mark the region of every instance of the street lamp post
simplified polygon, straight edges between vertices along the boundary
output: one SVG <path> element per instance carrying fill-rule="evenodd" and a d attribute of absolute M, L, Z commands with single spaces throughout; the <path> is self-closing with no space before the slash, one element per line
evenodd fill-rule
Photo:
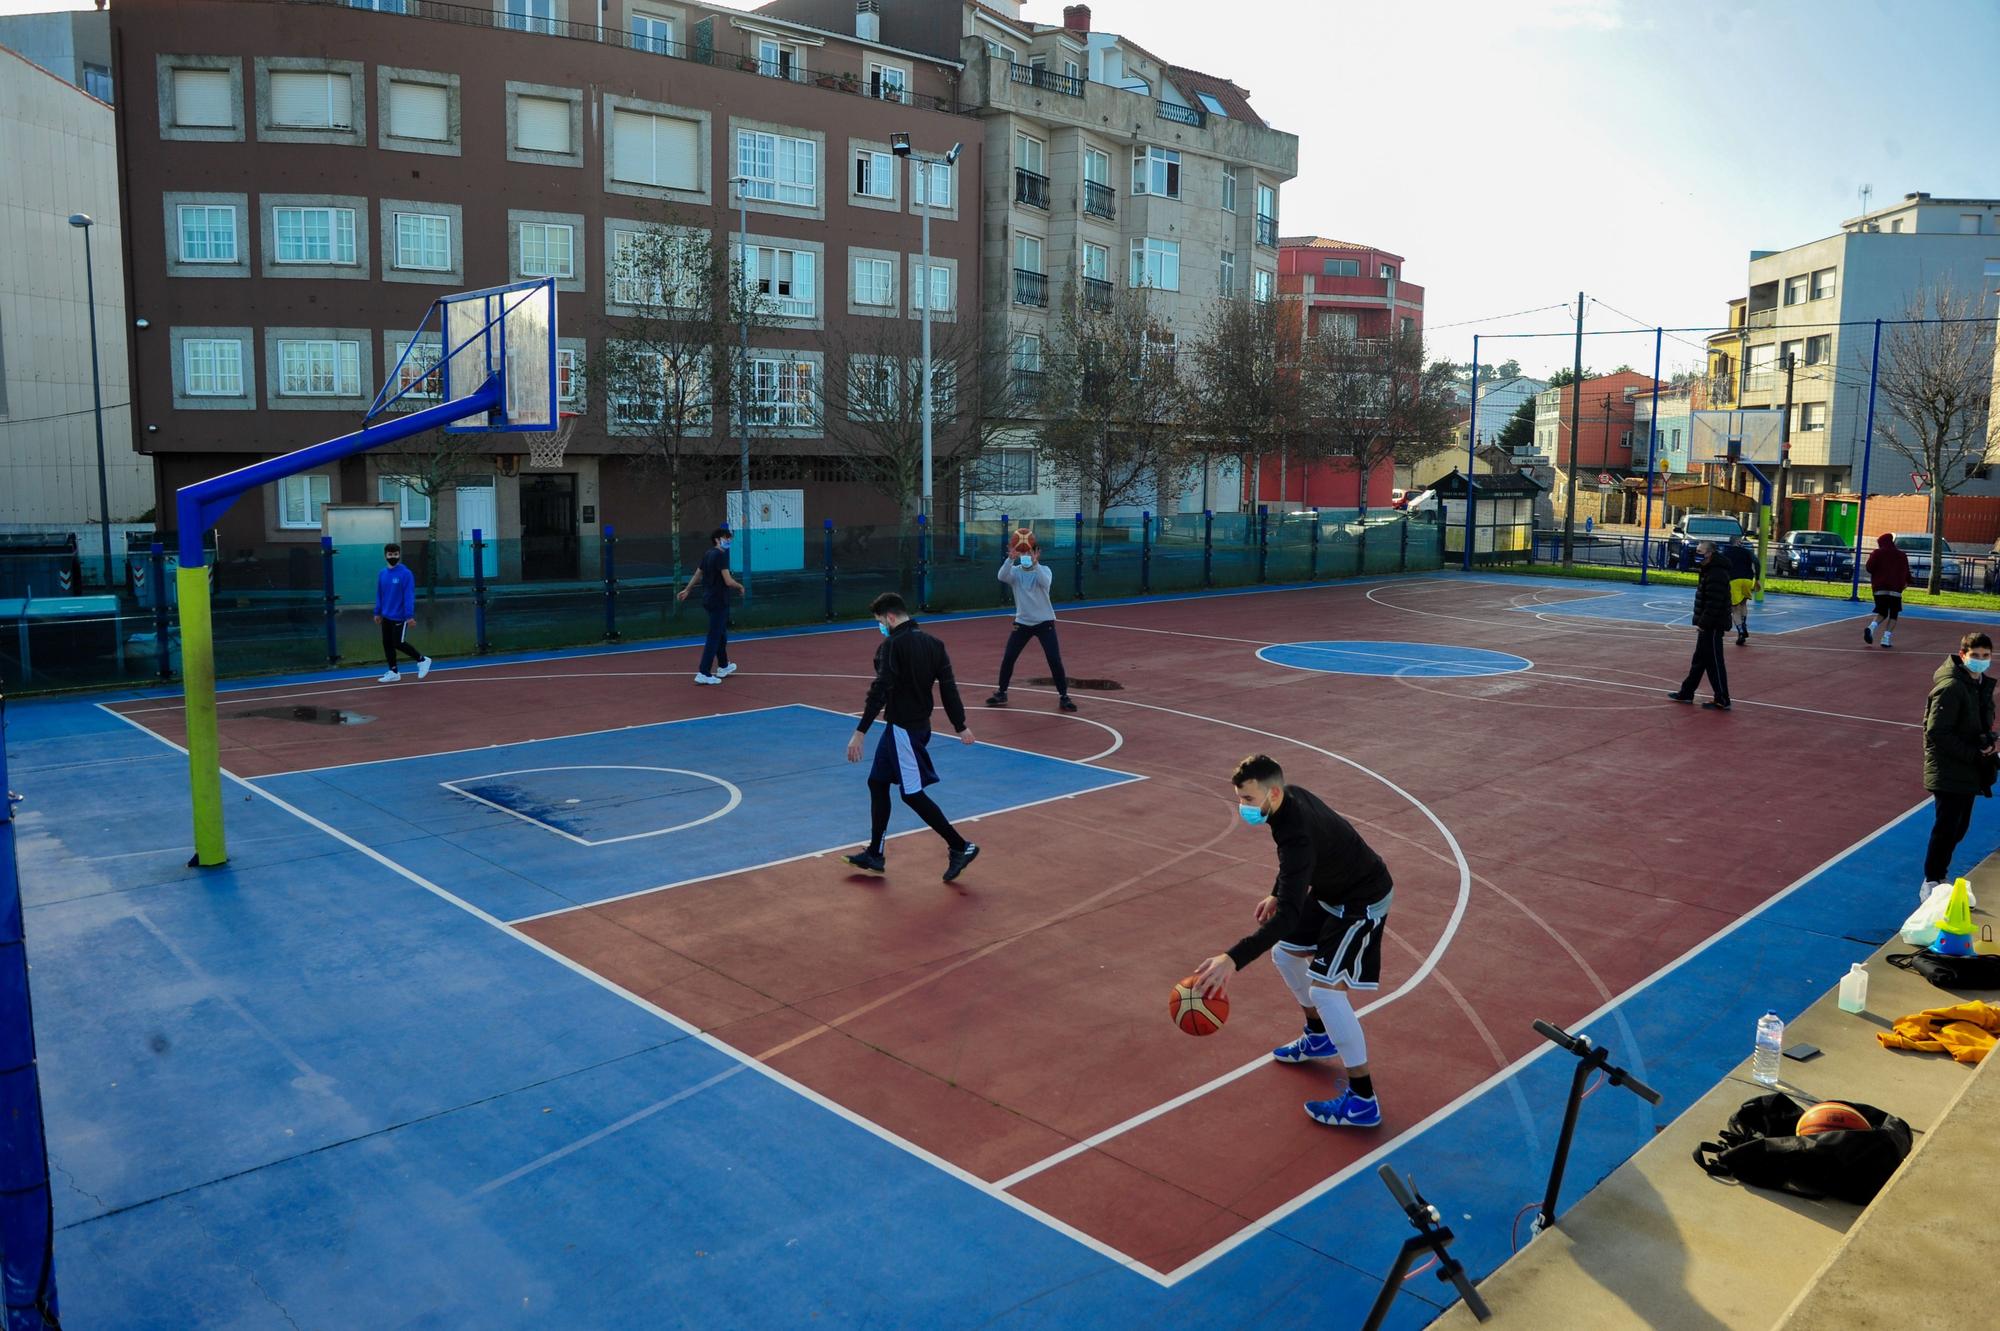
<path fill-rule="evenodd" d="M 891 135 L 892 150 L 898 157 L 911 158 L 925 166 L 920 187 L 913 185 L 921 220 L 921 251 L 917 274 L 920 309 L 921 339 L 921 411 L 922 465 L 920 513 L 926 522 L 934 522 L 933 449 L 933 377 L 931 327 L 930 240 L 929 168 L 937 164 L 953 166 L 961 153 L 962 144 L 956 142 L 941 159 L 915 154 L 908 133 L 896 132 Z"/>
<path fill-rule="evenodd" d="M 739 432 L 740 456 L 740 515 L 744 536 L 742 555 L 742 582 L 746 601 L 751 596 L 752 556 L 749 535 L 751 516 L 749 429 L 749 405 L 746 399 L 751 384 L 749 323 L 750 319 L 749 238 L 747 223 L 747 187 L 751 177 L 736 175 L 730 181 L 736 188 L 739 211 L 739 316 L 741 340 L 741 359 L 732 397 L 736 404 Z"/>
<path fill-rule="evenodd" d="M 70 225 L 82 231 L 85 246 L 87 300 L 92 370 L 92 381 L 99 491 L 104 585 L 108 587 L 112 581 L 112 561 L 108 496 L 108 481 L 103 428 L 98 346 L 94 296 L 94 276 L 92 272 L 90 234 L 93 220 L 88 214 L 78 213 L 68 219 Z"/>

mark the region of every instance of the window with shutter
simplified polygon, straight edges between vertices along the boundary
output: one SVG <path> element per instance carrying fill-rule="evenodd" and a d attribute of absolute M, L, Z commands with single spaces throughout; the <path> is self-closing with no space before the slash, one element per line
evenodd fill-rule
<path fill-rule="evenodd" d="M 639 112 L 615 110 L 613 114 L 613 178 L 625 182 L 688 190 L 697 188 L 698 146 L 698 127 L 694 122 Z"/>
<path fill-rule="evenodd" d="M 350 76 L 345 73 L 326 71 L 274 71 L 270 77 L 271 120 L 274 125 L 292 128 L 349 129 L 353 125 Z"/>
<path fill-rule="evenodd" d="M 174 69 L 172 73 L 174 100 L 174 123 L 181 127 L 234 127 L 236 119 L 231 101 L 231 76 L 227 70 Z"/>
<path fill-rule="evenodd" d="M 521 150 L 567 154 L 573 151 L 570 140 L 571 112 L 569 103 L 558 99 L 524 96 L 517 99 L 517 128 L 518 146 Z M 613 119 L 624 116 L 630 113 L 616 112 Z"/>
<path fill-rule="evenodd" d="M 395 137 L 443 142 L 449 140 L 449 92 L 445 86 L 396 81 L 389 84 L 389 133 Z"/>

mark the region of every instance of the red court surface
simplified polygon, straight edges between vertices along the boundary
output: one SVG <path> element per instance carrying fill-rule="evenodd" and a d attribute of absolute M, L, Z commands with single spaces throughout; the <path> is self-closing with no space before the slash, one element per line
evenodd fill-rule
<path fill-rule="evenodd" d="M 1007 627 L 1003 618 L 941 621 L 980 739 L 1138 774 L 1146 780 L 985 818 L 966 830 L 985 852 L 957 886 L 939 883 L 944 851 L 926 832 L 892 841 L 886 878 L 852 875 L 834 854 L 810 857 L 516 922 L 522 933 L 797 1082 L 820 1099 L 1170 1280 L 1533 1050 L 1532 1018 L 1569 1022 L 1599 1007 L 1909 807 L 1921 696 L 1960 625 L 1906 619 L 1893 654 L 1867 649 L 1849 622 L 1760 637 L 1728 658 L 1737 708 L 1728 716 L 1669 704 L 1693 641 L 1688 629 L 1529 611 L 1603 596 L 1602 588 L 1438 577 L 1062 611 L 1063 650 L 1073 672 L 1123 688 L 1079 694 L 1081 716 L 1057 715 L 1052 693 L 1016 682 L 1011 710 L 983 710 Z M 223 695 L 223 766 L 244 778 L 795 703 L 858 710 L 877 637 L 871 628 L 741 642 L 739 673 L 719 689 L 690 684 L 694 649 L 675 648 L 437 670 L 423 685 L 300 684 Z M 1231 1022 L 1214 1038 L 1187 1038 L 1162 1018 L 1170 984 L 1246 932 L 1275 871 L 1269 834 L 1240 825 L 1227 776 L 1240 756 L 1261 749 L 1350 818 L 1388 861 L 1397 883 L 1380 992 L 1364 1020 L 1385 1121 L 1380 1131 L 1334 1131 L 1307 1120 L 1300 1103 L 1337 1093 L 1340 1068 L 1274 1066 L 1266 1052 L 1296 1032 L 1299 1011 L 1264 961 L 1233 983 Z M 1533 662 L 1521 673 L 1460 678 L 1315 673 L 1259 660 L 1260 646 L 1322 640 L 1369 640 L 1512 652 Z M 288 699 L 369 713 L 373 724 L 333 728 L 241 713 Z M 830 767 L 823 800 L 851 809 L 857 842 L 867 830 L 863 769 Z M 162 699 L 117 709 L 177 740 L 180 713 Z M 951 813 L 953 746 L 939 744 L 940 804 Z M 671 837 L 660 844 L 661 883 L 676 882 Z M 1043 673 L 1032 645 L 1022 673 Z M 758 829 L 743 827 L 750 864 Z"/>

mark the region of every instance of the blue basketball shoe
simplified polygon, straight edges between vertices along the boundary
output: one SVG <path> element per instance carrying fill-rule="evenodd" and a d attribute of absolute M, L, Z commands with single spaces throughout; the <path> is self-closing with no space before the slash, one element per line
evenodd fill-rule
<path fill-rule="evenodd" d="M 1349 1089 L 1333 1100 L 1307 1102 L 1304 1107 L 1307 1114 L 1317 1122 L 1331 1126 L 1375 1127 L 1380 1125 L 1381 1117 L 1378 1102 L 1374 1097 L 1358 1097 Z"/>
<path fill-rule="evenodd" d="M 1336 1045 L 1326 1033 L 1307 1029 L 1295 1040 L 1272 1050 L 1273 1060 L 1285 1063 L 1294 1064 L 1317 1060 L 1331 1059 L 1338 1057 Z"/>

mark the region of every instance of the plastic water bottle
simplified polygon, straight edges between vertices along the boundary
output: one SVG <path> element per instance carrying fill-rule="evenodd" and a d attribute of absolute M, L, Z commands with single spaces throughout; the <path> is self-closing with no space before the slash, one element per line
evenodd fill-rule
<path fill-rule="evenodd" d="M 1860 1013 L 1866 1010 L 1868 982 L 1868 973 L 1862 964 L 1854 963 L 1839 984 L 1838 1006 L 1841 1010 L 1851 1013 Z"/>
<path fill-rule="evenodd" d="M 1779 1080 L 1780 1059 L 1782 1054 L 1784 1025 L 1775 1010 L 1770 1010 L 1757 1022 L 1753 1058 L 1753 1076 L 1758 1082 L 1768 1085 L 1776 1085 Z"/>

